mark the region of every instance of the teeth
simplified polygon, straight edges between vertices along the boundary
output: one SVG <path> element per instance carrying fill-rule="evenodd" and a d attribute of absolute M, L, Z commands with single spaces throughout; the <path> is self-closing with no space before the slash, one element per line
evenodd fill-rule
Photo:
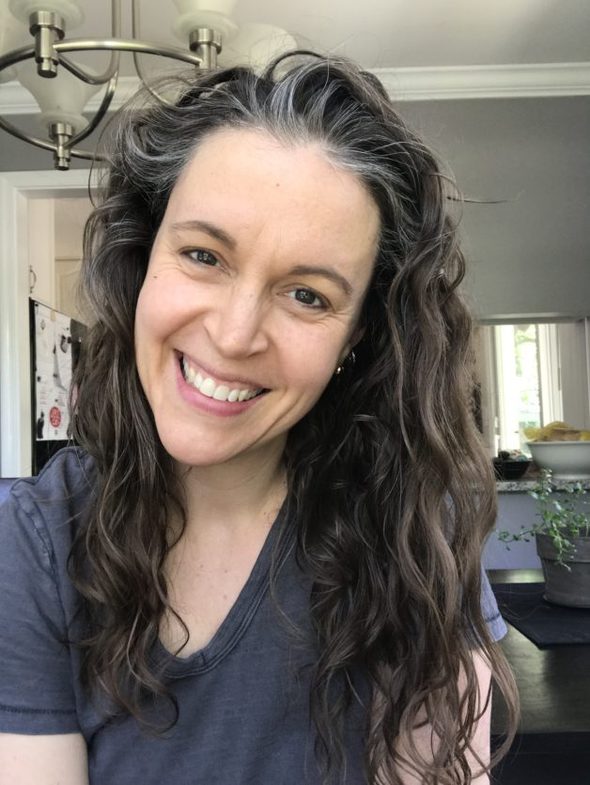
<path fill-rule="evenodd" d="M 202 394 L 208 397 L 213 397 L 216 387 L 215 381 L 210 378 L 206 378 L 202 383 L 200 387 L 198 388 Z"/>
<path fill-rule="evenodd" d="M 184 356 L 182 359 L 182 368 L 185 379 L 205 396 L 219 401 L 238 402 L 246 401 L 251 399 L 261 392 L 261 389 L 255 390 L 247 389 L 231 388 L 223 384 L 217 384 L 214 379 L 207 377 L 203 377 L 201 373 L 192 368 Z"/>
<path fill-rule="evenodd" d="M 216 400 L 223 401 L 227 401 L 230 391 L 229 387 L 223 385 L 219 385 L 214 391 L 212 397 Z"/>

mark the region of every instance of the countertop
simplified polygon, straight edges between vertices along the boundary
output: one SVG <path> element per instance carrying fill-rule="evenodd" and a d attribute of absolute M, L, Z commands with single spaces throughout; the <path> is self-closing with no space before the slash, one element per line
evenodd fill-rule
<path fill-rule="evenodd" d="M 497 480 L 496 485 L 498 493 L 527 493 L 533 490 L 538 484 L 539 480 L 539 476 L 530 476 L 527 474 L 524 478 L 517 480 L 511 480 L 507 481 Z M 590 490 L 590 478 L 582 482 L 582 485 L 585 490 Z M 556 491 L 563 490 L 563 485 L 557 483 L 555 489 Z"/>

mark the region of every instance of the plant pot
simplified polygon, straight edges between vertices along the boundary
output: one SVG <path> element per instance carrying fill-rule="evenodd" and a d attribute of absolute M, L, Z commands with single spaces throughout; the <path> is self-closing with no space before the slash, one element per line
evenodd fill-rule
<path fill-rule="evenodd" d="M 575 551 L 563 559 L 567 566 L 557 562 L 558 556 L 556 549 L 548 535 L 536 533 L 536 540 L 537 552 L 541 560 L 545 581 L 545 599 L 550 602 L 561 605 L 573 607 L 590 608 L 590 537 L 574 537 L 569 538 L 575 547 Z"/>

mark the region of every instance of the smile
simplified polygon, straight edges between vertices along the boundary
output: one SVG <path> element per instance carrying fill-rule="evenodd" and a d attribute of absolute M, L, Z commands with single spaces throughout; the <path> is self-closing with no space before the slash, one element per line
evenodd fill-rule
<path fill-rule="evenodd" d="M 219 382 L 211 377 L 202 374 L 192 366 L 185 356 L 182 356 L 180 364 L 185 381 L 196 389 L 203 395 L 214 400 L 232 403 L 247 401 L 265 392 L 264 388 L 252 389 L 240 387 L 237 382 L 233 385 Z"/>

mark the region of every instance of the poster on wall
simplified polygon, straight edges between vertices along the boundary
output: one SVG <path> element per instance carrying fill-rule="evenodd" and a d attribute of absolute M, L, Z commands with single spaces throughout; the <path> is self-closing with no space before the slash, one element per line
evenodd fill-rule
<path fill-rule="evenodd" d="M 39 302 L 34 302 L 35 318 L 35 397 L 36 401 L 35 412 L 35 439 L 40 440 L 67 440 L 69 423 L 68 406 L 68 398 L 72 375 L 72 349 L 70 318 L 47 307 Z"/>
<path fill-rule="evenodd" d="M 30 300 L 32 396 L 33 438 L 33 473 L 37 474 L 53 453 L 70 442 L 69 433 L 70 422 L 68 404 L 73 371 L 78 354 L 84 326 L 69 317 L 39 302 Z"/>

